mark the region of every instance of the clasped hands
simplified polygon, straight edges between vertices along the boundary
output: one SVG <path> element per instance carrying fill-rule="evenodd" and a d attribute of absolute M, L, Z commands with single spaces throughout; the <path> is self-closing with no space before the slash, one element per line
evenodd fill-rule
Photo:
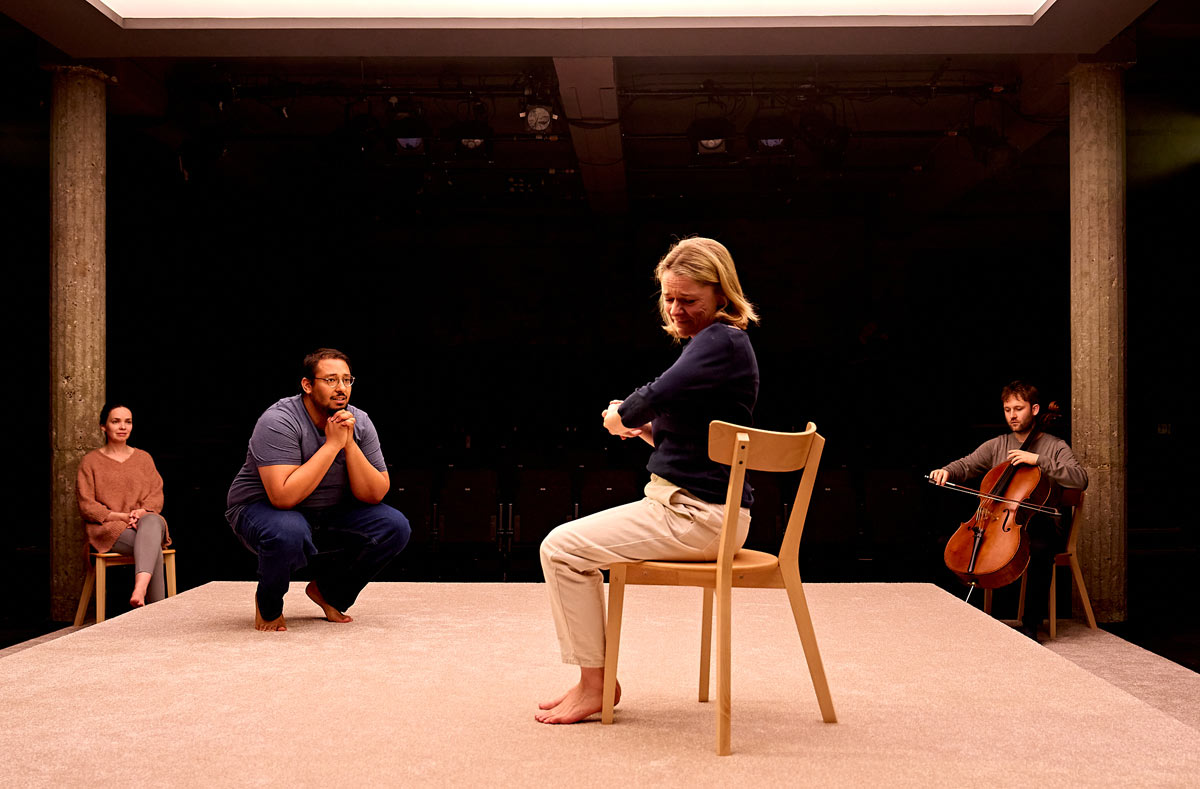
<path fill-rule="evenodd" d="M 628 438 L 641 436 L 645 428 L 627 428 L 621 420 L 618 409 L 623 400 L 612 400 L 606 409 L 601 412 L 604 427 L 613 435 L 619 436 L 623 441 Z"/>
<path fill-rule="evenodd" d="M 330 416 L 325 426 L 326 443 L 341 448 L 354 441 L 354 433 L 355 417 L 347 410 L 343 409 Z"/>
<path fill-rule="evenodd" d="M 128 512 L 111 511 L 105 520 L 116 520 L 125 522 L 130 527 L 136 529 L 140 518 L 149 513 L 147 509 L 142 508 L 138 508 Z"/>

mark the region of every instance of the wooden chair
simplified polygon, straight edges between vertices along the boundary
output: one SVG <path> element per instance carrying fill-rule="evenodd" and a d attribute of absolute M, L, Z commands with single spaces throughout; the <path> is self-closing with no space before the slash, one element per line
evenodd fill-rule
<path fill-rule="evenodd" d="M 602 723 L 612 724 L 625 584 L 702 587 L 703 603 L 699 688 L 699 701 L 708 702 L 714 596 L 717 620 L 717 663 L 716 748 L 718 755 L 730 754 L 731 697 L 730 692 L 731 587 L 778 588 L 786 590 L 824 721 L 836 723 L 836 716 L 799 574 L 798 557 L 800 540 L 825 440 L 810 421 L 802 434 L 761 431 L 714 420 L 709 427 L 709 458 L 732 467 L 717 562 L 685 562 L 653 561 L 615 564 L 610 567 L 609 599 Z M 773 554 L 734 548 L 744 476 L 748 469 L 781 472 L 804 469 L 778 557 Z"/>
<path fill-rule="evenodd" d="M 1097 625 L 1087 592 L 1077 555 L 1076 548 L 1078 529 L 1083 520 L 1085 490 L 1063 488 L 1061 503 L 1073 507 L 1073 515 L 1065 551 L 1055 554 L 1049 591 L 1048 626 L 1050 639 L 1056 639 L 1057 601 L 1056 585 L 1057 571 L 1059 567 L 1069 567 L 1080 595 L 1086 618 L 1090 629 L 1097 630 Z M 1027 584 L 1027 576 L 1024 572 L 1021 577 L 1017 619 L 1023 621 L 1025 597 Z M 985 590 L 984 609 L 986 613 L 991 613 L 992 589 Z"/>
<path fill-rule="evenodd" d="M 89 568 L 73 624 L 78 627 L 83 624 L 90 599 L 94 587 L 96 594 L 96 624 L 105 620 L 107 568 L 111 566 L 130 565 L 134 563 L 134 556 L 108 552 L 99 553 L 92 551 L 89 557 L 95 562 Z M 163 548 L 163 555 L 167 597 L 175 596 L 177 592 L 175 561 L 175 548 Z"/>

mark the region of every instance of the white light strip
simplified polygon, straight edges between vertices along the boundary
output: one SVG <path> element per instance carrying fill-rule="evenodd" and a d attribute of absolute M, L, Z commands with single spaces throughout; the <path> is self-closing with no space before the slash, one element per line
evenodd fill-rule
<path fill-rule="evenodd" d="M 106 8 L 124 20 L 148 19 L 401 19 L 405 18 L 566 19 L 741 17 L 940 17 L 1032 17 L 1054 1 L 1040 0 L 436 0 L 430 3 L 413 0 L 89 0 L 94 7 Z"/>

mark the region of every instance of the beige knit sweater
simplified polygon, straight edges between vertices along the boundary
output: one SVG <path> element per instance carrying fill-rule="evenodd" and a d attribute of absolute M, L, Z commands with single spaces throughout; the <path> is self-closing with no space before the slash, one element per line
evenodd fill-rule
<path fill-rule="evenodd" d="M 83 517 L 89 543 L 99 552 L 109 551 L 129 522 L 114 516 L 116 512 L 127 513 L 139 508 L 161 515 L 164 499 L 162 478 L 158 473 L 152 458 L 147 452 L 137 449 L 123 462 L 110 459 L 98 449 L 86 454 L 80 463 L 77 475 L 77 498 L 79 509 Z M 170 539 L 164 530 L 164 545 L 170 544 Z"/>

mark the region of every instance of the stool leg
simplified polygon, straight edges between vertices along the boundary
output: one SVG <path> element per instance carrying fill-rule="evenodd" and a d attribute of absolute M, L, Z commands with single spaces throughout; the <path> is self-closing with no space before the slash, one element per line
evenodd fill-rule
<path fill-rule="evenodd" d="M 1093 629 L 1097 629 L 1097 625 L 1083 579 L 1080 566 L 1073 553 L 1070 558 L 1070 566 L 1084 609 L 1089 628 Z"/>
<path fill-rule="evenodd" d="M 1049 638 L 1053 641 L 1056 637 L 1056 597 L 1057 599 L 1056 587 L 1057 565 L 1053 565 L 1051 573 L 1049 608 Z"/>
<path fill-rule="evenodd" d="M 175 559 L 177 555 L 174 553 L 164 554 L 164 569 L 166 578 L 167 596 L 171 597 L 175 596 L 177 592 Z"/>
<path fill-rule="evenodd" d="M 1017 615 L 1018 620 L 1024 624 L 1024 609 L 1027 580 L 1027 574 L 1023 572 L 1021 578 L 1021 584 L 1019 594 L 1018 612 Z M 1039 623 L 1036 623 L 1032 626 L 1037 627 Z"/>
<path fill-rule="evenodd" d="M 97 557 L 95 565 L 96 609 L 96 624 L 103 622 L 105 618 L 106 591 L 106 559 Z"/>
<path fill-rule="evenodd" d="M 82 626 L 95 584 L 96 580 L 96 575 L 95 568 L 89 564 L 89 568 L 85 581 L 74 621 L 74 626 L 78 627 Z"/>

